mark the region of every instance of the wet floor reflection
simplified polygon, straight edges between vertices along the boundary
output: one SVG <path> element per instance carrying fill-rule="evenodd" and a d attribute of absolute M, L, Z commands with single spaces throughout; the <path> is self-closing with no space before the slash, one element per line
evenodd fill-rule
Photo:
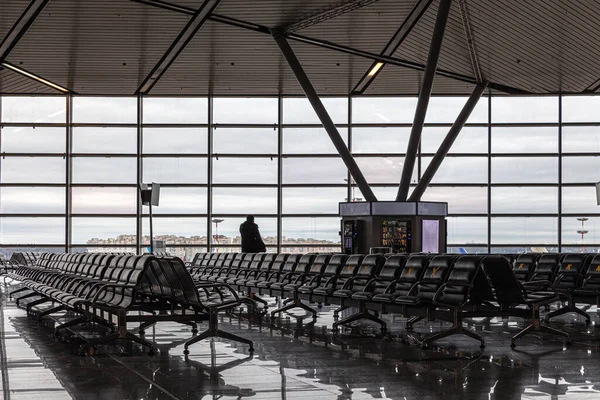
<path fill-rule="evenodd" d="M 192 336 L 189 327 L 172 323 L 162 323 L 148 330 L 146 336 L 157 343 L 158 353 L 150 358 L 139 345 L 121 344 L 104 346 L 93 356 L 77 356 L 76 351 L 79 340 L 76 335 L 65 335 L 56 342 L 51 330 L 37 324 L 6 298 L 4 286 L 0 313 L 2 382 L 3 398 L 78 399 L 308 399 L 445 399 L 600 398 L 600 335 L 597 331 L 598 315 L 593 313 L 595 324 L 587 328 L 582 320 L 566 317 L 556 324 L 572 333 L 574 345 L 564 349 L 561 339 L 535 334 L 523 339 L 515 350 L 509 349 L 510 337 L 522 326 L 522 322 L 492 318 L 466 322 L 469 326 L 485 336 L 487 347 L 482 352 L 476 342 L 461 336 L 449 337 L 427 351 L 411 344 L 403 331 L 404 318 L 386 316 L 390 334 L 382 337 L 378 327 L 369 323 L 357 323 L 335 335 L 328 329 L 333 321 L 333 308 L 323 306 L 316 321 L 301 311 L 272 320 L 267 317 L 248 315 L 243 309 L 222 317 L 221 323 L 226 329 L 256 341 L 254 356 L 247 353 L 247 346 L 222 340 L 203 341 L 191 347 L 189 357 L 183 357 L 183 343 Z M 446 329 L 448 324 L 436 322 L 415 324 L 415 336 Z M 90 335 L 96 328 L 84 327 L 79 334 Z"/>

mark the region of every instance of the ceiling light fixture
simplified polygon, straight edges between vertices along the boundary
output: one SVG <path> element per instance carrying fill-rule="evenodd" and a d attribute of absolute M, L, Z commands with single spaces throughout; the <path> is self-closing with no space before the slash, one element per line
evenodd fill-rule
<path fill-rule="evenodd" d="M 384 63 L 382 62 L 377 62 L 373 67 L 371 70 L 368 74 L 368 76 L 372 77 L 383 67 Z"/>
<path fill-rule="evenodd" d="M 37 81 L 41 83 L 51 87 L 64 93 L 68 93 L 69 90 L 51 82 L 45 79 L 11 64 L 6 62 L 2 62 L 2 66 L 20 74 Z"/>

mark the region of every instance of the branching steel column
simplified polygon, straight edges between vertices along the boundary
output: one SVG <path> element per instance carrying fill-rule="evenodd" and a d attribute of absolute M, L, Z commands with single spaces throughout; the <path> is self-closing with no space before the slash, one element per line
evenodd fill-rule
<path fill-rule="evenodd" d="M 487 83 L 478 84 L 461 111 L 435 154 L 416 187 L 410 196 L 409 201 L 419 201 L 421 197 L 432 180 L 434 176 L 469 117 L 487 87 Z"/>
<path fill-rule="evenodd" d="M 271 33 L 297 79 L 307 97 L 342 159 L 362 193 L 366 201 L 377 201 L 377 199 L 372 191 L 342 138 L 311 83 L 295 54 L 284 36 L 273 30 Z"/>
<path fill-rule="evenodd" d="M 222 0 L 205 0 L 201 7 L 197 11 L 177 37 L 170 47 L 141 84 L 136 93 L 147 94 L 154 86 L 187 45 L 191 40 L 220 2 Z"/>
<path fill-rule="evenodd" d="M 406 201 L 413 171 L 419 144 L 434 80 L 438 61 L 447 21 L 451 4 L 451 0 L 440 0 L 429 53 L 422 86 L 420 91 L 408 145 L 398 192 L 396 197 L 396 201 Z"/>

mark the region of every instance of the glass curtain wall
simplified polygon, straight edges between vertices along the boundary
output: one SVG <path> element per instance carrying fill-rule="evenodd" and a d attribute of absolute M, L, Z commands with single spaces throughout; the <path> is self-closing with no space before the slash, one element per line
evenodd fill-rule
<path fill-rule="evenodd" d="M 340 251 L 338 202 L 363 199 L 306 98 L 300 97 L 203 97 L 126 97 L 4 96 L 0 98 L 0 251 L 9 254 L 14 250 L 93 251 L 146 252 L 150 243 L 148 210 L 139 203 L 138 184 L 156 182 L 161 184 L 160 206 L 154 209 L 154 240 L 164 240 L 171 253 L 190 260 L 196 252 L 240 250 L 239 226 L 248 214 L 254 214 L 269 252 Z M 593 185 L 600 180 L 600 119 L 594 111 L 600 106 L 600 96 L 482 97 L 422 199 L 449 202 L 448 235 L 449 251 L 489 252 L 554 251 L 596 251 L 600 246 L 600 217 Z M 327 97 L 322 100 L 379 200 L 395 199 L 416 104 L 416 97 Z M 410 189 L 415 186 L 465 102 L 467 97 L 432 97 Z"/>

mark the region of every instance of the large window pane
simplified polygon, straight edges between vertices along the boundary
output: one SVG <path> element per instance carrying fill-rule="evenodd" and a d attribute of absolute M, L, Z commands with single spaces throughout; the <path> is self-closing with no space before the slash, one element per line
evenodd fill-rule
<path fill-rule="evenodd" d="M 137 121 L 137 97 L 73 97 L 73 123 L 130 123 L 135 124 Z"/>
<path fill-rule="evenodd" d="M 562 164 L 562 177 L 563 183 L 597 183 L 600 179 L 598 171 L 600 171 L 600 157 L 563 157 Z"/>
<path fill-rule="evenodd" d="M 2 96 L 2 122 L 6 122 L 15 123 L 19 122 L 38 123 L 66 123 L 66 99 L 62 96 Z"/>
<path fill-rule="evenodd" d="M 345 179 L 347 179 L 347 171 L 343 161 L 339 158 L 283 158 L 283 184 L 302 183 L 324 183 L 343 184 Z"/>
<path fill-rule="evenodd" d="M 486 154 L 488 151 L 488 131 L 487 127 L 464 127 L 454 142 L 449 153 L 477 153 Z M 421 145 L 421 152 L 433 154 L 437 152 L 440 145 L 446 136 L 450 128 L 441 127 L 426 127 L 423 131 Z M 354 130 L 353 132 L 353 140 L 354 138 Z"/>
<path fill-rule="evenodd" d="M 60 153 L 64 154 L 66 151 L 66 128 L 40 127 L 5 127 L 0 130 L 1 140 L 1 152 L 14 153 Z"/>
<path fill-rule="evenodd" d="M 492 127 L 492 153 L 558 153 L 558 127 Z"/>
<path fill-rule="evenodd" d="M 159 207 L 153 207 L 153 214 L 206 214 L 207 210 L 207 189 L 205 188 L 184 187 L 178 188 L 166 187 L 162 187 L 160 193 Z M 144 207 L 144 212 L 148 211 L 146 207 Z"/>
<path fill-rule="evenodd" d="M 395 183 L 399 184 L 404 164 L 404 157 L 357 157 L 355 160 L 368 183 L 373 184 L 384 184 Z M 418 169 L 416 163 L 412 176 L 411 183 L 417 183 Z"/>
<path fill-rule="evenodd" d="M 74 187 L 72 190 L 72 212 L 75 214 L 98 214 L 102 213 L 111 214 L 135 214 L 137 209 L 137 199 L 138 193 L 137 188 L 121 187 Z"/>
<path fill-rule="evenodd" d="M 218 158 L 213 160 L 213 180 L 215 184 L 233 183 L 238 184 L 277 184 L 277 170 L 278 166 L 277 159 L 263 158 Z"/>
<path fill-rule="evenodd" d="M 148 97 L 143 99 L 143 123 L 158 123 L 165 124 L 169 123 L 180 124 L 206 124 L 208 121 L 208 98 L 160 98 Z"/>
<path fill-rule="evenodd" d="M 552 96 L 524 97 L 504 96 L 496 96 L 492 98 L 492 123 L 544 122 L 549 123 L 554 122 L 558 122 L 558 97 Z"/>
<path fill-rule="evenodd" d="M 352 153 L 406 153 L 411 128 L 406 128 L 390 127 L 386 128 L 372 127 L 367 128 L 363 127 L 357 127 L 352 129 Z"/>
<path fill-rule="evenodd" d="M 73 129 L 73 141 L 72 148 L 74 153 L 102 153 L 137 154 L 137 128 L 77 127 Z"/>
<path fill-rule="evenodd" d="M 468 98 L 466 97 L 445 97 L 433 96 L 430 100 L 427 111 L 425 123 L 453 123 L 465 104 Z M 488 123 L 488 98 L 482 97 L 478 102 L 466 123 Z"/>
<path fill-rule="evenodd" d="M 237 154 L 235 153 L 247 154 L 251 153 L 258 154 L 277 154 L 278 150 L 278 133 L 277 129 L 267 128 L 218 128 L 213 130 L 213 153 L 222 153 Z"/>
<path fill-rule="evenodd" d="M 528 213 L 533 214 L 554 213 L 558 213 L 558 188 L 554 187 L 492 187 L 491 209 L 492 213 Z"/>
<path fill-rule="evenodd" d="M 485 157 L 446 157 L 442 162 L 439 168 L 433 178 L 432 183 L 487 183 L 488 179 L 487 169 L 488 167 L 488 159 Z M 431 157 L 422 157 L 421 173 L 424 173 L 431 160 Z"/>
<path fill-rule="evenodd" d="M 145 128 L 143 130 L 143 152 L 147 154 L 208 154 L 207 128 Z"/>
<path fill-rule="evenodd" d="M 17 213 L 21 214 L 32 213 L 42 214 L 43 213 L 65 213 L 65 206 L 66 192 L 65 188 L 56 187 L 2 187 L 0 190 L 0 213 L 8 214 L 9 213 Z"/>
<path fill-rule="evenodd" d="M 360 97 L 352 99 L 352 123 L 376 123 L 380 124 L 393 123 L 412 123 L 417 102 L 417 97 Z"/>
<path fill-rule="evenodd" d="M 250 214 L 277 214 L 277 188 L 213 188 L 213 214 L 239 214 L 243 215 Z"/>
<path fill-rule="evenodd" d="M 487 187 L 454 187 L 451 186 L 447 187 L 428 187 L 422 197 L 422 201 L 443 202 L 448 202 L 448 212 L 451 214 L 470 214 L 487 213 Z"/>
<path fill-rule="evenodd" d="M 347 188 L 326 188 L 316 187 L 314 188 L 283 188 L 283 201 L 282 205 L 284 214 L 338 214 L 339 210 L 338 203 L 346 201 L 347 195 Z M 360 193 L 357 188 L 354 191 Z"/>
<path fill-rule="evenodd" d="M 600 109 L 600 96 L 563 96 L 562 101 L 562 118 L 563 122 L 600 122 L 600 115 L 598 115 L 598 109 Z"/>
<path fill-rule="evenodd" d="M 492 157 L 492 183 L 558 183 L 558 157 Z"/>
<path fill-rule="evenodd" d="M 283 154 L 338 154 L 336 149 L 324 128 L 285 128 L 283 131 Z M 337 128 L 347 146 L 347 128 Z"/>
<path fill-rule="evenodd" d="M 153 228 L 154 240 L 164 240 L 167 245 L 178 245 L 207 244 L 206 232 L 207 224 L 206 218 L 173 218 L 155 217 L 153 220 Z M 149 225 L 149 218 L 143 218 L 142 225 L 143 239 L 142 244 L 150 244 Z"/>
<path fill-rule="evenodd" d="M 66 177 L 65 173 L 66 163 L 62 157 L 7 157 L 0 161 L 2 183 L 65 183 Z"/>
<path fill-rule="evenodd" d="M 159 183 L 180 183 L 184 184 L 188 183 L 205 184 L 207 181 L 207 158 L 144 158 L 143 163 L 143 182 L 146 183 L 154 182 Z"/>
<path fill-rule="evenodd" d="M 590 217 L 585 221 L 583 230 L 588 231 L 584 236 L 583 241 L 582 240 L 581 235 L 578 231 L 582 230 L 582 221 L 578 220 L 577 217 L 564 217 L 562 220 L 562 243 L 567 245 L 570 244 L 576 244 L 584 247 L 587 244 L 600 244 L 600 217 Z M 597 248 L 592 251 L 595 253 L 599 250 Z"/>
<path fill-rule="evenodd" d="M 448 245 L 457 244 L 482 245 L 487 244 L 487 217 L 447 217 L 447 241 Z"/>
<path fill-rule="evenodd" d="M 600 153 L 600 126 L 563 126 L 562 131 L 562 149 L 563 153 Z"/>
<path fill-rule="evenodd" d="M 306 97 L 300 97 L 296 98 L 283 98 L 283 124 L 320 124 L 321 123 L 310 103 Z M 323 97 L 321 100 L 334 123 L 339 124 L 344 124 L 348 123 L 348 113 L 347 109 L 348 103 L 348 98 L 333 98 Z"/>
<path fill-rule="evenodd" d="M 595 187 L 592 186 L 588 187 L 562 187 L 562 213 L 596 213 L 600 212 L 600 206 L 597 205 L 596 196 L 596 191 Z"/>
<path fill-rule="evenodd" d="M 4 217 L 0 219 L 0 241 L 3 245 L 14 244 L 65 244 L 65 217 Z"/>
<path fill-rule="evenodd" d="M 136 242 L 136 218 L 117 218 L 95 217 L 74 217 L 72 220 L 72 244 L 107 245 L 112 245 L 135 246 Z"/>
<path fill-rule="evenodd" d="M 492 244 L 542 244 L 555 245 L 558 240 L 558 218 L 550 217 L 493 217 L 491 222 Z"/>
<path fill-rule="evenodd" d="M 274 124 L 278 123 L 278 98 L 213 98 L 213 117 L 214 123 L 221 123 Z"/>
<path fill-rule="evenodd" d="M 336 217 L 327 218 L 321 217 L 308 218 L 282 218 L 282 243 L 290 245 L 312 244 L 335 245 L 340 244 L 340 238 L 339 234 L 340 228 L 340 219 Z"/>
<path fill-rule="evenodd" d="M 79 184 L 82 183 L 92 183 L 135 184 L 137 181 L 136 173 L 137 163 L 135 158 L 111 157 L 76 157 L 72 159 L 73 167 L 73 183 Z"/>
<path fill-rule="evenodd" d="M 398 192 L 398 187 L 399 183 L 395 183 L 395 185 L 387 186 L 370 186 L 373 192 L 379 201 L 395 201 L 396 196 Z M 353 196 L 353 198 L 359 197 L 362 198 L 360 190 L 357 187 Z M 408 197 L 412 194 L 415 186 L 411 185 L 409 188 Z"/>

